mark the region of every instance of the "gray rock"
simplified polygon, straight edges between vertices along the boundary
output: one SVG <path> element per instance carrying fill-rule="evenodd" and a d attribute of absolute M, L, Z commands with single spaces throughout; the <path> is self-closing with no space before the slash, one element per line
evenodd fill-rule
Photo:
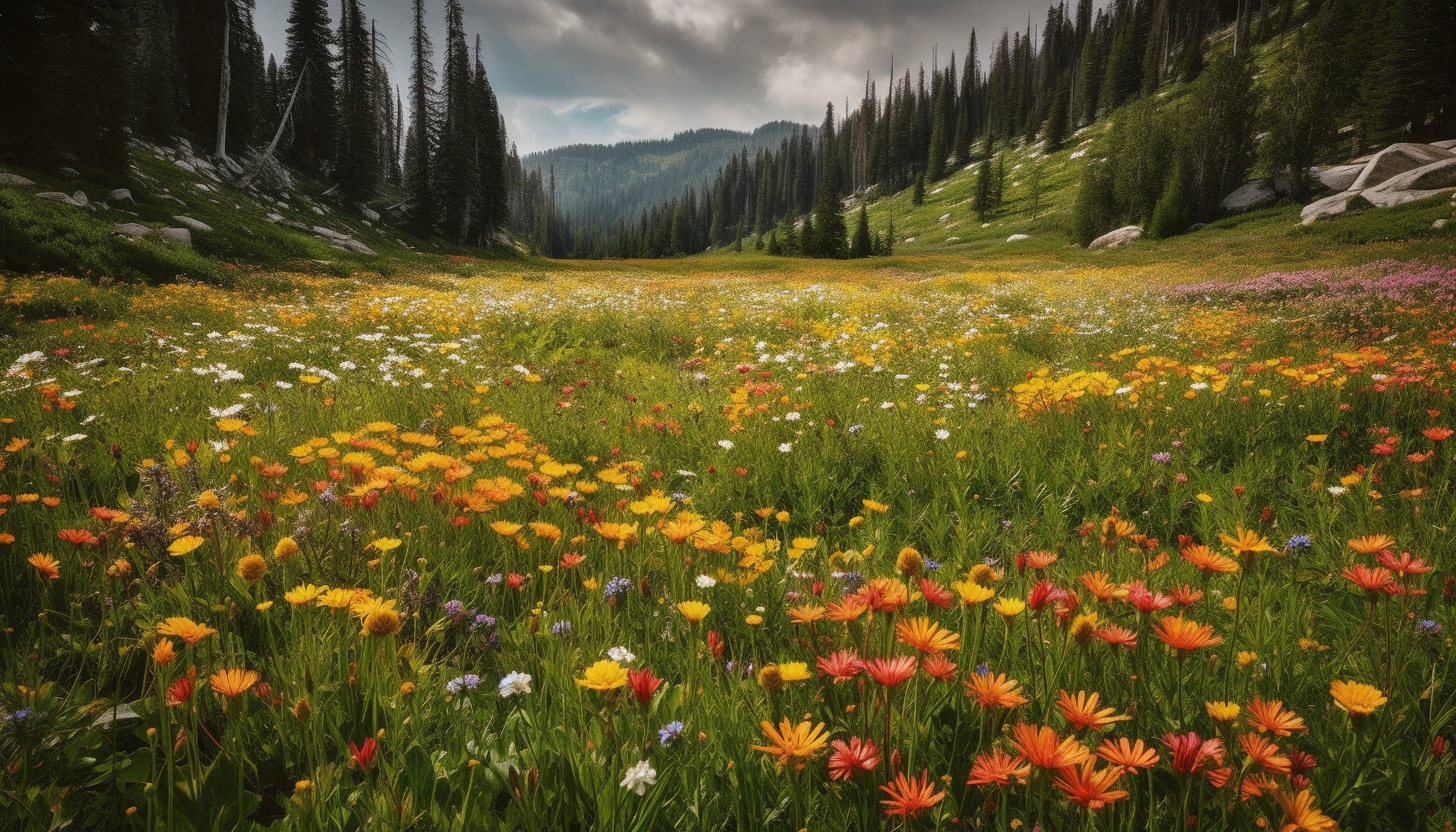
<path fill-rule="evenodd" d="M 127 208 L 131 208 L 136 207 L 136 203 L 131 193 L 128 189 L 117 189 L 110 192 L 108 196 L 108 200 L 111 204 Z"/>
<path fill-rule="evenodd" d="M 361 209 L 361 214 L 368 220 L 372 222 L 378 222 L 381 218 L 380 214 L 366 206 L 362 206 Z"/>
<path fill-rule="evenodd" d="M 1433 222 L 1433 229 L 1439 230 L 1444 228 L 1448 225 L 1448 220 L 1443 218 L 1444 219 L 1439 219 Z"/>
<path fill-rule="evenodd" d="M 174 162 L 175 165 L 186 172 L 196 174 L 198 169 L 190 162 L 184 159 L 180 159 Z"/>
<path fill-rule="evenodd" d="M 188 248 L 192 248 L 192 239 L 190 230 L 186 228 L 162 228 L 157 233 L 164 242 L 174 245 Z"/>
<path fill-rule="evenodd" d="M 112 231 L 117 234 L 130 239 L 140 239 L 145 237 L 151 233 L 152 229 L 145 225 L 138 223 L 117 224 Z"/>
<path fill-rule="evenodd" d="M 89 197 L 82 191 L 76 191 L 71 197 L 72 201 L 81 207 L 85 207 L 89 205 Z"/>
<path fill-rule="evenodd" d="M 1142 228 L 1134 225 L 1117 229 L 1101 236 L 1096 239 L 1088 246 L 1088 250 L 1096 250 L 1119 247 L 1133 242 L 1140 239 L 1145 232 Z"/>
<path fill-rule="evenodd" d="M 11 186 L 23 188 L 34 187 L 36 183 L 26 178 L 15 174 L 5 173 L 0 173 L 0 186 Z"/>
<path fill-rule="evenodd" d="M 1309 204 L 1301 211 L 1301 224 L 1308 226 L 1320 220 L 1331 218 L 1343 214 L 1348 210 L 1350 202 L 1360 194 L 1354 191 L 1344 191 Z"/>
<path fill-rule="evenodd" d="M 1007 238 L 1006 243 L 1014 243 L 1030 239 L 1030 236 L 1025 234 L 1013 234 Z"/>
<path fill-rule="evenodd" d="M 1444 149 L 1449 149 L 1456 150 L 1456 139 L 1451 139 L 1431 143 L 1432 146 Z"/>
<path fill-rule="evenodd" d="M 76 202 L 72 197 L 66 194 L 58 192 L 44 192 L 36 194 L 37 198 L 59 202 L 76 207 L 85 207 L 80 203 Z"/>
<path fill-rule="evenodd" d="M 1392 177 L 1371 190 L 1383 190 L 1433 191 L 1456 187 L 1456 156 L 1448 159 L 1420 167 Z"/>
<path fill-rule="evenodd" d="M 1272 179 L 1264 178 L 1249 181 L 1225 197 L 1220 204 L 1221 210 L 1237 213 L 1266 207 L 1278 201 L 1279 194 Z"/>
<path fill-rule="evenodd" d="M 1313 179 L 1323 187 L 1332 191 L 1343 191 L 1349 189 L 1363 171 L 1365 166 L 1352 164 L 1313 171 Z"/>
<path fill-rule="evenodd" d="M 1366 165 L 1364 169 L 1348 190 L 1363 190 L 1381 184 L 1395 176 L 1445 159 L 1456 158 L 1456 151 L 1449 150 L 1428 145 L 1408 143 L 1396 143 L 1377 153 Z"/>
<path fill-rule="evenodd" d="M 209 232 L 214 230 L 212 227 L 198 220 L 182 215 L 176 215 L 172 218 L 181 225 L 186 227 L 194 231 L 205 232 Z"/>
<path fill-rule="evenodd" d="M 321 226 L 312 226 L 313 233 L 320 236 L 335 242 L 341 242 L 349 238 L 349 235 Z"/>
<path fill-rule="evenodd" d="M 80 177 L 79 171 L 70 167 L 61 167 L 59 170 L 60 173 L 68 178 L 75 179 Z"/>
<path fill-rule="evenodd" d="M 333 247 L 343 250 L 365 255 L 375 255 L 376 253 L 373 249 L 361 242 L 352 238 L 348 238 L 333 244 Z"/>

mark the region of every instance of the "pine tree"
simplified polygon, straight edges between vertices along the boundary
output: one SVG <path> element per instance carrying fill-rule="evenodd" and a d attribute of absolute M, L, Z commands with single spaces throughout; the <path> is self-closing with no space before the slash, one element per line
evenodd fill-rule
<path fill-rule="evenodd" d="M 831 102 L 826 108 L 825 119 L 820 131 L 820 175 L 816 191 L 811 234 L 807 222 L 804 237 L 805 255 L 826 258 L 844 258 L 847 245 L 846 230 L 841 199 L 839 162 L 837 158 L 833 106 Z"/>
<path fill-rule="evenodd" d="M 849 257 L 855 259 L 861 259 L 871 256 L 872 250 L 872 240 L 869 227 L 866 205 L 861 204 L 857 218 L 856 226 L 850 246 Z"/>
<path fill-rule="evenodd" d="M 467 239 L 478 208 L 476 201 L 479 173 L 474 152 L 477 140 L 478 117 L 471 92 L 471 74 L 463 20 L 463 9 L 460 0 L 446 0 L 446 34 L 442 84 L 443 110 L 436 177 L 442 204 L 441 228 L 447 238 L 461 243 Z"/>
<path fill-rule="evenodd" d="M 1061 150 L 1065 143 L 1069 127 L 1068 122 L 1068 98 L 1070 94 L 1070 80 L 1064 75 L 1061 81 L 1054 90 L 1049 105 L 1049 112 L 1042 129 L 1045 153 L 1053 153 Z"/>
<path fill-rule="evenodd" d="M 926 178 L 924 173 L 916 173 L 912 184 L 911 199 L 912 206 L 919 206 L 923 204 L 925 195 L 925 180 Z"/>
<path fill-rule="evenodd" d="M 975 212 L 979 221 L 984 223 L 987 217 L 994 209 L 994 182 L 995 174 L 989 153 L 982 161 L 978 169 L 976 187 L 972 201 L 972 208 Z"/>
<path fill-rule="evenodd" d="M 303 78 L 292 114 L 292 138 L 289 146 L 291 155 L 305 170 L 319 172 L 334 149 L 337 89 L 331 47 L 334 42 L 327 0 L 293 0 L 288 23 L 287 50 L 284 67 L 284 87 L 290 90 Z"/>
<path fill-rule="evenodd" d="M 439 206 L 434 180 L 436 137 L 434 95 L 435 74 L 432 43 L 424 21 L 424 0 L 413 0 L 413 21 L 411 39 L 411 122 L 405 142 L 403 181 L 408 197 L 407 228 L 417 236 L 427 237 L 434 233 L 439 216 Z"/>
<path fill-rule="evenodd" d="M 369 30 L 364 22 L 360 0 L 343 0 L 338 41 L 341 48 L 339 103 L 338 109 L 340 117 L 335 155 L 334 176 L 344 197 L 352 203 L 364 203 L 375 197 L 380 171 L 379 132 L 375 94 L 377 87 L 373 71 L 375 63 Z"/>
<path fill-rule="evenodd" d="M 174 9 L 170 0 L 140 0 L 137 7 L 137 25 L 135 35 L 132 111 L 134 124 L 139 134 L 152 140 L 167 141 L 177 134 L 181 124 L 178 55 Z"/>

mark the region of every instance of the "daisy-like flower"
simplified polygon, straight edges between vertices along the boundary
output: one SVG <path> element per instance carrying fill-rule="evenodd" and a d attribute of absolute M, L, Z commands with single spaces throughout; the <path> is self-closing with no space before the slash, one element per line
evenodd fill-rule
<path fill-rule="evenodd" d="M 700 601 L 691 600 L 682 602 L 677 605 L 677 609 L 690 624 L 697 624 L 701 622 L 711 610 L 710 606 Z"/>
<path fill-rule="evenodd" d="M 579 687 L 604 693 L 621 688 L 628 684 L 628 672 L 617 662 L 610 660 L 600 660 L 585 670 L 583 677 L 574 680 Z"/>
<path fill-rule="evenodd" d="M 921 670 L 931 677 L 943 681 L 952 681 L 955 677 L 957 665 L 951 661 L 943 654 L 933 654 L 925 657 L 921 663 Z"/>
<path fill-rule="evenodd" d="M 1251 725 L 1260 731 L 1266 731 L 1280 737 L 1288 737 L 1297 732 L 1304 732 L 1308 730 L 1304 720 L 1293 712 L 1284 708 L 1282 702 L 1277 700 L 1266 702 L 1256 696 L 1247 706 L 1248 719 Z"/>
<path fill-rule="evenodd" d="M 209 676 L 209 685 L 212 690 L 219 695 L 229 699 L 235 698 L 253 687 L 259 680 L 260 676 L 256 671 L 239 668 L 232 668 L 222 670 Z"/>
<path fill-rule="evenodd" d="M 1175 617 L 1164 617 L 1152 626 L 1153 632 L 1158 638 L 1183 655 L 1195 650 L 1220 644 L 1223 640 L 1221 636 L 1214 635 L 1211 625 L 1203 624 L 1184 618 L 1180 615 Z"/>
<path fill-rule="evenodd" d="M 1337 832 L 1339 827 L 1335 820 L 1325 815 L 1313 805 L 1313 796 L 1309 789 L 1305 789 L 1292 796 L 1280 791 L 1273 792 L 1273 797 L 1285 811 L 1287 823 L 1281 828 L 1281 832 Z"/>
<path fill-rule="evenodd" d="M 156 627 L 158 634 L 165 636 L 174 636 L 180 638 L 189 646 L 193 645 L 205 637 L 217 633 L 217 630 L 206 625 L 195 622 L 188 618 L 182 617 L 169 617 Z"/>
<path fill-rule="evenodd" d="M 832 750 L 828 763 L 829 774 L 832 780 L 848 780 L 859 774 L 873 771 L 878 765 L 881 759 L 880 750 L 873 740 L 863 740 L 858 737 L 851 737 L 848 742 L 836 739 L 829 744 Z"/>
<path fill-rule="evenodd" d="M 958 594 L 964 604 L 968 606 L 976 606 L 989 600 L 995 596 L 995 590 L 985 587 L 974 581 L 967 580 L 965 581 L 956 581 L 951 584 L 951 588 Z"/>
<path fill-rule="evenodd" d="M 1131 720 L 1129 715 L 1116 715 L 1115 709 L 1110 707 L 1098 710 L 1100 694 L 1096 692 L 1078 692 L 1075 699 L 1064 690 L 1060 690 L 1058 699 L 1057 708 L 1076 731 L 1088 728 L 1099 731 L 1116 722 Z"/>
<path fill-rule="evenodd" d="M 1372 600 L 1386 593 L 1388 587 L 1393 587 L 1393 574 L 1390 570 L 1383 567 L 1369 567 L 1364 564 L 1357 564 L 1342 570 L 1342 576 L 1371 595 Z"/>
<path fill-rule="evenodd" d="M 1239 737 L 1239 743 L 1247 755 L 1267 773 L 1280 775 L 1289 774 L 1291 769 L 1291 763 L 1288 757 L 1280 754 L 1278 746 L 1266 737 L 1254 731 L 1250 731 Z"/>
<path fill-rule="evenodd" d="M 1207 546 L 1199 544 L 1184 547 L 1180 550 L 1180 554 L 1184 560 L 1190 563 L 1203 574 L 1230 574 L 1240 571 L 1239 563 L 1234 559 L 1214 552 Z"/>
<path fill-rule="evenodd" d="M 1347 542 L 1347 546 L 1357 553 L 1365 555 L 1376 555 L 1384 551 L 1394 549 L 1396 542 L 1392 537 L 1386 534 L 1375 534 L 1352 539 Z"/>
<path fill-rule="evenodd" d="M 1018 723 L 1013 729 L 1012 746 L 1033 765 L 1048 770 L 1064 768 L 1081 764 L 1090 756 L 1089 750 L 1072 736 L 1062 740 L 1055 731 L 1049 727 Z"/>
<path fill-rule="evenodd" d="M 964 682 L 967 694 L 975 699 L 981 707 L 1011 709 L 1027 703 L 1028 699 L 1021 695 L 1020 682 L 1008 679 L 1005 673 L 994 676 L 990 673 L 975 672 Z"/>
<path fill-rule="evenodd" d="M 936 792 L 929 779 L 927 771 L 922 771 L 918 778 L 907 778 L 904 772 L 898 773 L 892 782 L 881 786 L 880 790 L 887 794 L 888 798 L 880 801 L 885 807 L 885 814 L 889 816 L 913 817 L 921 812 L 938 804 L 944 797 L 944 792 Z"/>
<path fill-rule="evenodd" d="M 959 650 L 960 636 L 931 621 L 929 617 L 922 616 L 917 618 L 905 619 L 896 622 L 895 630 L 898 641 L 921 653 L 940 653 L 950 650 Z"/>
<path fill-rule="evenodd" d="M 750 745 L 751 749 L 761 751 L 775 757 L 780 767 L 793 764 L 797 768 L 802 768 L 805 762 L 823 750 L 828 740 L 828 733 L 823 723 L 814 725 L 807 720 L 795 725 L 785 717 L 777 728 L 767 721 L 761 721 L 761 727 L 768 740 L 768 745 Z"/>
<path fill-rule="evenodd" d="M 60 578 L 59 561 L 48 553 L 36 553 L 27 558 L 27 562 L 34 567 L 42 578 L 53 581 Z"/>
<path fill-rule="evenodd" d="M 284 599 L 294 607 L 300 607 L 308 605 L 314 602 L 325 592 L 330 588 L 326 586 L 318 586 L 311 584 L 303 584 L 285 592 Z"/>
<path fill-rule="evenodd" d="M 865 662 L 865 671 L 878 683 L 886 687 L 895 687 L 910 679 L 915 674 L 917 667 L 917 659 L 912 656 L 898 656 L 894 657 L 872 659 Z"/>
<path fill-rule="evenodd" d="M 1224 749 L 1222 741 L 1216 738 L 1202 739 L 1195 731 L 1180 735 L 1170 732 L 1163 737 L 1163 742 L 1173 754 L 1172 766 L 1175 773 L 1187 776 L 1196 774 L 1215 765 L 1221 765 L 1224 758 Z"/>
<path fill-rule="evenodd" d="M 1130 797 L 1129 791 L 1111 788 L 1121 779 L 1125 771 L 1122 767 L 1114 766 L 1095 772 L 1096 759 L 1088 757 L 1080 768 L 1068 767 L 1061 769 L 1059 775 L 1053 778 L 1053 784 L 1068 795 L 1071 800 L 1090 810 L 1099 810 L 1114 802 Z"/>
<path fill-rule="evenodd" d="M 853 650 L 843 650 L 816 659 L 816 666 L 821 675 L 827 676 L 837 683 L 851 680 L 865 669 L 864 663 Z"/>
<path fill-rule="evenodd" d="M 1279 550 L 1272 546 L 1267 539 L 1259 535 L 1256 531 L 1244 529 L 1241 525 L 1237 525 L 1234 535 L 1220 533 L 1219 538 L 1234 554 L 1247 559 L 1258 553 L 1273 553 L 1278 554 Z"/>
<path fill-rule="evenodd" d="M 1330 693 L 1336 705 L 1354 717 L 1361 717 L 1370 715 L 1380 706 L 1389 701 L 1379 689 L 1367 684 L 1350 681 L 1336 680 L 1331 683 Z"/>
<path fill-rule="evenodd" d="M 1030 774 L 1031 767 L 1022 756 L 1011 756 L 999 748 L 994 748 L 989 752 L 978 755 L 970 771 L 966 785 L 994 786 L 1008 786 L 1014 781 L 1026 782 Z"/>
<path fill-rule="evenodd" d="M 1141 738 L 1131 742 L 1126 738 L 1119 738 L 1115 740 L 1107 737 L 1096 750 L 1096 755 L 1111 764 L 1133 770 L 1146 769 L 1156 764 L 1161 759 L 1155 750 L 1145 745 Z"/>
<path fill-rule="evenodd" d="M 1206 702 L 1206 710 L 1210 717 L 1219 722 L 1225 723 L 1230 722 L 1236 718 L 1241 711 L 1241 707 L 1234 703 L 1219 701 Z"/>

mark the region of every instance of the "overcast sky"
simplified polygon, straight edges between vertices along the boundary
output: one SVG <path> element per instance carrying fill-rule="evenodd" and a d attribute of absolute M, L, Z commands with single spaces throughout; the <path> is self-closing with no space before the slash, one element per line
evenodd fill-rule
<path fill-rule="evenodd" d="M 859 100 L 867 70 L 877 81 L 882 96 L 892 54 L 898 71 L 930 61 L 932 48 L 938 45 L 942 66 L 954 51 L 960 64 L 973 26 L 978 32 L 982 53 L 1003 28 L 1041 27 L 1051 0 L 463 0 L 468 33 L 482 35 L 487 70 L 504 112 L 509 136 L 523 154 L 573 143 L 603 143 L 661 137 L 696 127 L 752 128 L 777 118 L 819 124 L 827 101 Z M 396 83 L 407 84 L 410 0 L 365 0 L 365 14 L 376 19 L 391 48 Z M 267 50 L 283 61 L 289 0 L 256 0 L 257 22 Z M 443 42 L 444 0 L 427 0 L 430 31 L 438 53 Z"/>

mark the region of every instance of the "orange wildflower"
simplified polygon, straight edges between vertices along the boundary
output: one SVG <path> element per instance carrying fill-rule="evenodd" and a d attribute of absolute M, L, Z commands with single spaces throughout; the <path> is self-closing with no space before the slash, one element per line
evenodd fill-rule
<path fill-rule="evenodd" d="M 1159 755 L 1153 748 L 1145 746 L 1142 738 L 1130 743 L 1127 738 L 1120 738 L 1115 741 L 1107 737 L 1096 750 L 1096 755 L 1111 764 L 1134 770 L 1149 768 L 1159 761 Z"/>
<path fill-rule="evenodd" d="M 1175 650 L 1183 654 L 1199 649 L 1219 644 L 1223 641 L 1222 637 L 1213 635 L 1212 626 L 1180 617 L 1164 617 L 1154 624 L 1152 629 L 1155 635 Z"/>
<path fill-rule="evenodd" d="M 1078 692 L 1075 699 L 1062 689 L 1058 696 L 1057 708 L 1076 731 L 1088 728 L 1099 731 L 1116 722 L 1131 720 L 1128 715 L 1116 715 L 1115 709 L 1110 707 L 1098 710 L 1100 694 L 1096 692 Z"/>
<path fill-rule="evenodd" d="M 1297 732 L 1304 732 L 1308 730 L 1303 719 L 1285 708 L 1280 700 L 1265 702 L 1256 696 L 1247 706 L 1248 718 L 1252 726 L 1261 732 L 1266 731 L 1280 737 L 1287 737 Z"/>
<path fill-rule="evenodd" d="M 990 673 L 974 672 L 965 683 L 967 695 L 974 698 L 982 708 L 1014 708 L 1027 703 L 1028 699 L 1021 695 L 1019 681 L 1009 680 L 1005 673 L 994 676 Z"/>
<path fill-rule="evenodd" d="M 927 771 L 923 771 L 918 778 L 906 778 L 905 773 L 901 771 L 892 782 L 879 788 L 890 797 L 880 802 L 886 807 L 885 814 L 892 816 L 911 817 L 939 803 L 944 797 L 944 792 L 936 792 L 930 782 Z"/>
<path fill-rule="evenodd" d="M 1013 779 L 1024 782 L 1029 778 L 1031 767 L 1022 756 L 1012 756 L 998 748 L 993 748 L 991 752 L 978 755 L 972 767 L 966 784 L 986 786 L 992 785 L 1005 786 L 1010 785 Z"/>
<path fill-rule="evenodd" d="M 901 620 L 896 623 L 895 630 L 899 641 L 917 651 L 923 653 L 937 653 L 959 649 L 959 635 L 948 630 L 933 622 L 927 617 L 923 617 Z"/>
<path fill-rule="evenodd" d="M 1072 736 L 1062 740 L 1055 731 L 1049 727 L 1018 723 L 1013 729 L 1012 746 L 1032 764 L 1045 769 L 1059 769 L 1082 764 L 1090 755 L 1089 750 Z"/>
<path fill-rule="evenodd" d="M 1053 783 L 1073 801 L 1091 810 L 1099 810 L 1111 803 L 1130 797 L 1129 791 L 1112 788 L 1121 778 L 1126 771 L 1117 765 L 1095 772 L 1095 758 L 1088 757 L 1080 768 L 1068 767 L 1061 769 L 1059 776 L 1053 778 Z"/>

